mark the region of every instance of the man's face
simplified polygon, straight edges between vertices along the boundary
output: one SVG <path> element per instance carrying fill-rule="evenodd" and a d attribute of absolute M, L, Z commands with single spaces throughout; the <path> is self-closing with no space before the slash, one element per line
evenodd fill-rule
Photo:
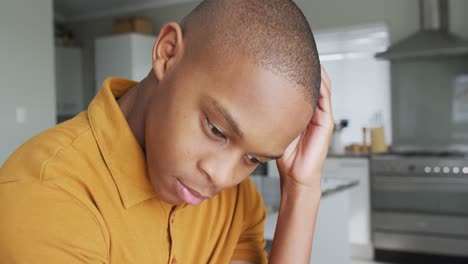
<path fill-rule="evenodd" d="M 291 82 L 261 67 L 249 64 L 247 60 L 240 60 L 215 67 L 183 60 L 173 67 L 158 84 L 157 99 L 152 101 L 146 114 L 145 143 L 148 171 L 153 187 L 160 198 L 173 205 L 184 203 L 196 205 L 224 190 L 238 184 L 251 174 L 259 164 L 281 156 L 286 148 L 304 129 L 312 116 L 312 107 L 304 98 L 303 94 Z"/>

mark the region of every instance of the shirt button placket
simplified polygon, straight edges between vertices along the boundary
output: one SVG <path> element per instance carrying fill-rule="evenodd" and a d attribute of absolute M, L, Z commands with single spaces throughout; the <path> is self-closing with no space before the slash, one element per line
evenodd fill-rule
<path fill-rule="evenodd" d="M 170 215 L 169 230 L 171 238 L 171 242 L 170 257 L 170 263 L 168 264 L 176 264 L 176 259 L 174 255 L 174 242 L 173 233 L 175 217 L 175 213 L 172 213 L 171 217 Z"/>

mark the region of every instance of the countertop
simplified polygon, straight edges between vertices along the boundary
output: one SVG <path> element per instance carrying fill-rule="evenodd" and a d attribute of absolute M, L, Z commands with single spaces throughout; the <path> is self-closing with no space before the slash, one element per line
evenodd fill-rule
<path fill-rule="evenodd" d="M 262 196 L 266 207 L 268 212 L 274 211 L 279 206 L 281 197 L 280 190 L 280 177 L 266 177 L 258 175 L 252 175 L 251 178 L 258 190 Z M 322 192 L 322 198 L 332 194 L 338 192 L 345 190 L 359 184 L 359 180 L 329 177 L 324 177 L 321 182 Z"/>
<path fill-rule="evenodd" d="M 325 178 L 323 179 L 322 180 L 322 197 L 333 194 L 333 193 L 341 191 L 346 190 L 359 184 L 359 180 L 347 179 L 329 178 Z"/>
<path fill-rule="evenodd" d="M 322 179 L 322 198 L 333 197 L 333 194 L 336 194 L 340 192 L 345 191 L 359 184 L 358 180 L 345 179 L 331 178 Z M 278 213 L 276 210 L 270 211 L 266 210 L 268 214 L 265 223 L 265 231 L 264 236 L 266 241 L 266 245 L 265 249 L 268 253 L 270 251 L 272 240 L 274 236 L 274 232 L 278 215 Z M 339 208 L 340 204 L 333 204 L 333 208 Z M 340 203 L 340 200 L 336 201 Z"/>
<path fill-rule="evenodd" d="M 327 157 L 328 158 L 362 158 L 367 159 L 371 157 L 372 155 L 376 155 L 374 154 L 364 153 L 360 154 L 346 153 L 341 154 L 337 154 L 329 153 Z"/>

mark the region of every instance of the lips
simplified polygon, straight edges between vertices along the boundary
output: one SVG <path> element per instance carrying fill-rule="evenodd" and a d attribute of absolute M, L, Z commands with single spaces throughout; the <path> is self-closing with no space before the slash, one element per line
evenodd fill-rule
<path fill-rule="evenodd" d="M 209 198 L 209 197 L 204 196 L 199 193 L 196 191 L 185 185 L 179 180 L 177 178 L 177 188 L 176 188 L 179 195 L 182 199 L 185 202 L 192 205 L 198 205 L 205 200 Z"/>

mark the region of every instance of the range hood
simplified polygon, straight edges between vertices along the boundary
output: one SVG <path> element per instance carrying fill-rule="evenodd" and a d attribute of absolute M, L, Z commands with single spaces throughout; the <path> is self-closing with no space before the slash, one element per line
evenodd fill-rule
<path fill-rule="evenodd" d="M 468 42 L 462 38 L 450 33 L 448 27 L 449 12 L 448 7 L 448 0 L 419 0 L 420 12 L 420 24 L 421 30 L 405 39 L 391 46 L 387 51 L 376 54 L 375 58 L 392 60 L 403 59 L 422 58 L 426 57 L 441 56 L 468 55 Z"/>

